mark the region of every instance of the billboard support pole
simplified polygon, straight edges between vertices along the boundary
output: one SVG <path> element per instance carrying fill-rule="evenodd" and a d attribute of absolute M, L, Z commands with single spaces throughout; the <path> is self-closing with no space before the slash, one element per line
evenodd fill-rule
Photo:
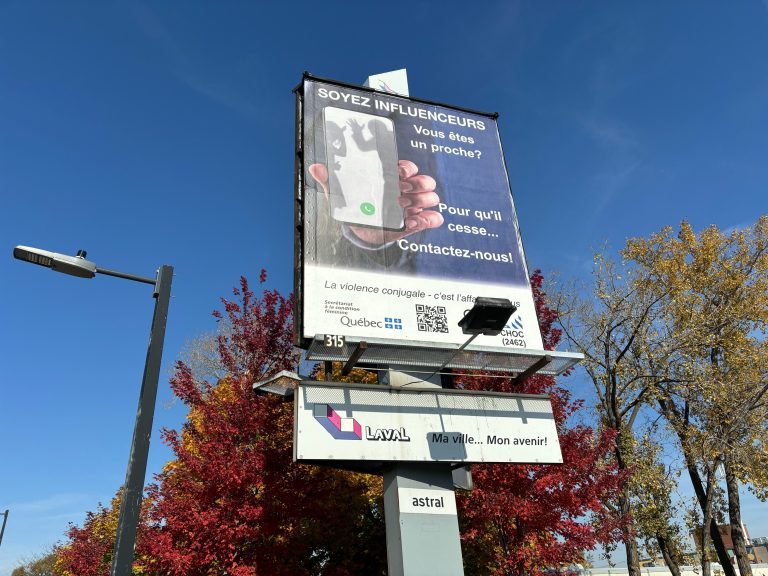
<path fill-rule="evenodd" d="M 455 576 L 464 576 L 458 520 L 455 510 L 450 514 L 404 512 L 400 506 L 406 498 L 439 501 L 447 498 L 454 499 L 452 471 L 449 464 L 436 464 L 404 463 L 395 465 L 384 474 L 384 498 L 388 569 L 388 574 L 395 576 L 437 574 Z M 426 493 L 433 496 L 421 496 Z"/>
<path fill-rule="evenodd" d="M 384 485 L 384 504 L 387 548 L 388 574 L 394 576 L 429 574 L 439 574 L 447 576 L 464 576 L 458 520 L 455 502 L 453 472 L 449 463 L 396 463 L 383 473 Z M 424 369 L 417 372 L 405 372 L 389 367 L 379 375 L 382 383 L 394 387 L 406 387 L 410 389 L 441 388 L 439 374 L 431 374 L 427 380 L 423 380 Z M 431 505 L 438 502 L 440 507 Z"/>
<path fill-rule="evenodd" d="M 2 541 L 7 521 L 9 512 L 9 509 L 6 509 L 4 513 L 2 514 L 3 516 L 2 528 L 0 528 L 0 543 L 1 545 Z"/>
<path fill-rule="evenodd" d="M 460 536 L 453 489 L 453 473 L 450 464 L 430 463 L 395 463 L 384 474 L 384 500 L 388 571 L 389 576 L 399 576 L 425 574 L 440 574 L 446 576 L 464 576 L 460 542 Z M 380 381 L 393 387 L 406 386 L 410 388 L 441 388 L 439 370 L 424 379 L 423 373 L 430 369 L 423 369 L 415 373 L 400 371 L 393 367 L 387 367 L 380 375 Z M 408 96 L 407 74 L 405 69 L 369 77 L 365 84 L 375 89 L 387 89 Z M 414 498 L 416 502 L 431 503 L 430 497 L 443 502 L 450 501 L 452 513 L 434 513 L 438 511 L 444 512 L 448 509 L 425 506 L 419 511 L 413 510 Z"/>
<path fill-rule="evenodd" d="M 454 486 L 472 490 L 471 472 L 465 465 L 452 470 L 451 462 L 486 462 L 485 458 L 469 461 L 463 435 L 442 405 L 433 406 L 437 433 L 425 427 L 430 418 L 412 419 L 414 412 L 402 412 L 398 419 L 386 420 L 386 408 L 397 404 L 397 397 L 461 396 L 463 391 L 424 391 L 441 387 L 442 370 L 449 367 L 518 373 L 518 384 L 546 366 L 547 373 L 560 374 L 584 356 L 544 350 L 495 115 L 409 97 L 405 69 L 371 76 L 363 87 L 318 78 L 305 73 L 297 97 L 295 240 L 296 344 L 307 348 L 307 360 L 325 361 L 325 387 L 311 401 L 297 394 L 296 413 L 330 435 L 303 434 L 297 424 L 294 437 L 294 459 L 321 462 L 334 461 L 338 450 L 355 460 L 367 460 L 363 469 L 383 472 L 388 574 L 395 576 L 431 574 L 464 575 Z M 374 406 L 366 426 L 352 417 L 353 402 L 332 384 L 332 362 L 339 362 L 344 376 L 361 360 L 367 367 L 376 363 L 381 387 L 368 395 L 381 399 Z M 513 445 L 509 439 L 489 434 L 487 441 L 467 442 L 482 453 L 482 445 Z M 562 460 L 553 420 L 546 439 Z M 478 333 L 496 338 L 466 350 Z M 456 325 L 472 337 L 458 347 Z M 444 226 L 433 233 L 434 243 L 424 243 L 421 233 Z M 341 415 L 326 402 L 347 406 Z M 357 447 L 336 440 L 361 440 Z M 299 439 L 311 448 L 302 454 Z M 552 409 L 548 397 L 539 401 Z M 450 451 L 437 445 L 449 442 Z M 308 454 L 320 445 L 323 452 Z M 306 399 L 312 411 L 302 408 Z M 462 177 L 471 174 L 471 185 Z M 406 442 L 396 447 L 388 442 Z"/>

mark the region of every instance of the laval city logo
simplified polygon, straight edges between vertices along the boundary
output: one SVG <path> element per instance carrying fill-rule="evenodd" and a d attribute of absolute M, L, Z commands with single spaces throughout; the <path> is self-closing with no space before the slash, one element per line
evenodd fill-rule
<path fill-rule="evenodd" d="M 360 424 L 355 418 L 343 417 L 328 404 L 314 404 L 313 411 L 314 418 L 337 440 L 362 440 L 362 428 Z M 365 425 L 365 439 L 371 441 L 389 441 L 410 442 L 410 438 L 406 433 L 405 428 L 373 428 Z"/>
<path fill-rule="evenodd" d="M 316 420 L 337 440 L 360 440 L 362 437 L 362 431 L 360 423 L 355 418 L 345 417 L 341 417 L 330 405 L 324 404 L 315 404 L 313 414 Z"/>

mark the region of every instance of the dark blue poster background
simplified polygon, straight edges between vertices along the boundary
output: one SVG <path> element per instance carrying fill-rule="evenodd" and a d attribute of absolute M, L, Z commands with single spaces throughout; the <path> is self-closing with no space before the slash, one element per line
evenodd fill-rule
<path fill-rule="evenodd" d="M 304 262 L 310 264 L 486 283 L 528 286 L 528 276 L 495 117 L 389 95 L 306 78 L 303 85 L 303 143 L 304 210 L 303 233 Z M 419 174 L 434 178 L 434 191 L 428 204 L 406 212 L 406 223 L 409 219 L 422 223 L 414 230 L 406 226 L 401 230 L 372 230 L 335 219 L 325 174 L 330 173 L 328 151 L 339 143 L 326 134 L 323 111 L 326 106 L 390 119 L 393 125 L 398 159 L 412 162 Z"/>

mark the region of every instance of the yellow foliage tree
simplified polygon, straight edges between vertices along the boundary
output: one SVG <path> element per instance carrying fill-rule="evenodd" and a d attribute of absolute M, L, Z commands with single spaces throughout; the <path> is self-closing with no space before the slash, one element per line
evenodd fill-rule
<path fill-rule="evenodd" d="M 11 573 L 11 576 L 61 576 L 60 572 L 56 571 L 56 554 L 54 550 L 37 556 L 14 569 Z"/>
<path fill-rule="evenodd" d="M 57 547 L 54 551 L 56 560 L 53 574 L 60 576 L 100 576 L 109 572 L 115 540 L 122 496 L 122 487 L 114 496 L 108 508 L 100 504 L 95 512 L 88 512 L 82 527 L 70 525 L 67 535 L 69 540 L 65 545 Z M 135 576 L 146 574 L 150 561 L 141 551 L 143 533 L 140 529 L 137 541 L 137 551 L 132 570 Z M 142 502 L 140 523 L 144 525 L 147 510 L 151 505 L 151 499 L 145 498 Z"/>
<path fill-rule="evenodd" d="M 659 406 L 677 435 L 692 479 L 702 473 L 707 484 L 694 482 L 704 519 L 702 534 L 702 561 L 706 564 L 707 533 L 713 517 L 712 508 L 718 468 L 724 468 L 728 497 L 728 508 L 735 551 L 741 575 L 751 575 L 741 524 L 738 490 L 739 483 L 747 483 L 764 495 L 767 484 L 765 471 L 768 405 L 766 367 L 768 363 L 768 342 L 765 337 L 768 326 L 768 216 L 763 216 L 752 226 L 725 234 L 713 225 L 697 234 L 688 222 L 683 222 L 678 232 L 668 227 L 646 239 L 631 239 L 622 255 L 642 270 L 645 282 L 638 290 L 654 295 L 663 295 L 663 316 L 658 323 L 658 329 L 667 335 L 665 353 L 644 355 L 648 371 L 661 383 L 656 390 Z"/>
<path fill-rule="evenodd" d="M 592 297 L 583 297 L 577 286 L 562 286 L 555 299 L 560 326 L 571 344 L 586 356 L 582 364 L 595 388 L 600 426 L 615 431 L 617 439 L 612 455 L 620 470 L 639 474 L 636 433 L 638 419 L 643 409 L 652 398 L 651 392 L 659 380 L 650 375 L 640 358 L 651 350 L 663 350 L 666 335 L 657 329 L 662 310 L 661 303 L 667 295 L 663 291 L 657 294 L 641 288 L 645 283 L 643 271 L 620 264 L 601 254 L 597 254 L 594 259 Z M 636 504 L 640 500 L 638 490 L 650 487 L 630 480 L 616 498 L 615 506 L 623 516 L 632 518 L 632 522 L 625 527 L 624 542 L 628 576 L 639 576 L 641 572 L 637 538 L 654 538 L 673 574 L 679 574 L 674 551 L 677 545 L 669 540 L 674 530 L 656 525 L 643 526 Z M 668 494 L 659 494 L 657 489 L 656 497 L 667 498 Z"/>
<path fill-rule="evenodd" d="M 660 553 L 673 574 L 680 574 L 679 564 L 684 563 L 683 530 L 677 520 L 680 510 L 679 502 L 673 501 L 673 495 L 677 487 L 677 473 L 672 466 L 663 462 L 661 442 L 658 431 L 655 426 L 651 426 L 633 444 L 633 473 L 629 484 L 633 500 L 632 507 L 633 522 L 639 538 L 643 540 L 647 554 L 652 558 Z"/>

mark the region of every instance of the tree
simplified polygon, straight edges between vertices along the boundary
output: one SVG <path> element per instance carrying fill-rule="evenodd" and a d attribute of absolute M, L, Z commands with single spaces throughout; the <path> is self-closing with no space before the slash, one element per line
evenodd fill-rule
<path fill-rule="evenodd" d="M 650 350 L 657 351 L 665 339 L 665 334 L 655 329 L 665 294 L 642 290 L 643 278 L 630 268 L 617 266 L 610 258 L 597 254 L 593 268 L 594 284 L 591 298 L 582 298 L 575 287 L 564 287 L 557 296 L 555 305 L 559 313 L 558 322 L 569 342 L 586 357 L 582 365 L 588 375 L 597 396 L 597 408 L 601 427 L 613 431 L 616 437 L 612 455 L 618 469 L 626 474 L 631 472 L 636 462 L 634 450 L 636 446 L 635 428 L 637 420 L 657 381 L 649 376 L 646 368 L 639 358 Z M 623 537 L 628 572 L 630 576 L 640 576 L 636 522 L 626 522 Z M 627 482 L 615 499 L 618 510 L 626 519 L 632 516 L 633 488 L 640 488 L 637 482 Z M 670 549 L 673 545 L 664 539 L 665 529 L 660 529 L 657 535 L 662 537 L 656 542 L 661 551 Z M 672 553 L 664 555 L 672 572 L 680 573 Z"/>
<path fill-rule="evenodd" d="M 768 342 L 765 337 L 768 326 L 768 216 L 762 216 L 754 226 L 724 234 L 713 225 L 698 234 L 684 221 L 677 234 L 669 227 L 647 239 L 631 239 L 622 254 L 648 274 L 647 291 L 659 295 L 664 294 L 664 325 L 674 345 L 675 361 L 671 363 L 648 357 L 648 369 L 664 376 L 659 399 L 662 410 L 677 433 L 702 507 L 705 528 L 712 513 L 710 496 L 713 492 L 718 468 L 724 467 L 728 498 L 728 508 L 735 553 L 742 575 L 751 574 L 741 523 L 738 490 L 738 482 L 751 482 L 765 487 L 765 469 L 758 464 L 765 461 L 765 450 L 768 380 L 765 366 L 768 359 Z M 706 487 L 695 481 L 697 462 L 706 479 Z"/>
<path fill-rule="evenodd" d="M 68 542 L 54 549 L 56 574 L 62 576 L 106 576 L 110 570 L 123 489 L 119 489 L 113 498 L 108 508 L 99 503 L 95 512 L 87 512 L 82 528 L 71 523 L 67 531 Z M 150 500 L 144 499 L 141 506 L 134 564 L 134 573 L 142 573 L 141 566 L 147 563 L 143 552 L 146 530 L 147 511 L 151 504 Z"/>
<path fill-rule="evenodd" d="M 602 419 L 620 432 L 616 458 L 631 463 L 632 427 L 642 406 L 655 404 L 676 436 L 702 513 L 702 564 L 708 572 L 708 541 L 711 537 L 726 575 L 735 574 L 716 524 L 718 469 L 725 469 L 729 511 L 737 558 L 743 573 L 749 574 L 738 503 L 738 481 L 750 482 L 758 492 L 765 486 L 765 473 L 766 403 L 765 359 L 768 348 L 765 337 L 768 295 L 766 288 L 768 218 L 762 217 L 755 226 L 726 235 L 713 227 L 697 234 L 684 222 L 675 238 L 670 227 L 647 239 L 631 239 L 622 253 L 625 262 L 620 268 L 598 255 L 594 301 L 564 308 L 564 331 L 587 357 L 585 365 L 595 385 Z M 628 564 L 635 555 L 628 545 Z"/>
<path fill-rule="evenodd" d="M 384 565 L 383 524 L 375 487 L 378 480 L 366 476 L 292 462 L 292 406 L 273 395 L 254 396 L 251 384 L 295 364 L 292 347 L 291 322 L 292 300 L 266 289 L 260 299 L 255 297 L 244 277 L 234 293 L 240 302 L 224 300 L 224 314 L 215 314 L 232 326 L 228 333 L 219 335 L 218 354 L 228 376 L 213 384 L 196 380 L 188 366 L 180 362 L 171 383 L 175 393 L 191 410 L 182 431 L 165 431 L 165 439 L 172 447 L 177 458 L 167 466 L 150 492 L 155 502 L 150 514 L 152 535 L 148 547 L 152 559 L 149 570 L 163 574 L 252 576 L 258 574 L 354 574 L 362 571 L 381 572 Z"/>
<path fill-rule="evenodd" d="M 205 381 L 214 384 L 218 381 L 227 377 L 227 373 L 221 361 L 219 354 L 219 335 L 228 336 L 231 332 L 231 327 L 223 318 L 218 321 L 216 332 L 207 332 L 197 336 L 186 343 L 181 351 L 180 358 L 190 369 L 194 378 L 198 381 Z"/>
<path fill-rule="evenodd" d="M 622 537 L 623 517 L 605 506 L 620 493 L 626 477 L 607 456 L 615 447 L 615 432 L 606 429 L 598 437 L 586 426 L 568 426 L 568 420 L 581 406 L 581 402 L 574 401 L 568 391 L 556 385 L 554 377 L 534 376 L 519 386 L 514 379 L 480 375 L 456 377 L 456 385 L 467 389 L 525 393 L 550 394 L 564 461 L 564 465 L 472 465 L 475 490 L 458 494 L 458 500 L 466 569 L 468 574 L 529 575 L 543 574 L 543 570 L 583 562 L 585 550 L 593 550 L 597 544 L 609 545 Z M 557 314 L 546 303 L 541 274 L 537 271 L 531 279 L 542 336 L 547 349 L 554 349 L 560 337 L 559 331 L 552 326 Z"/>
<path fill-rule="evenodd" d="M 225 371 L 226 377 L 201 381 L 184 362 L 178 362 L 171 384 L 176 395 L 190 408 L 182 430 L 163 433 L 176 455 L 148 490 L 150 507 L 140 529 L 134 574 L 213 576 L 299 575 L 338 576 L 387 573 L 381 477 L 291 462 L 292 406 L 273 395 L 254 395 L 251 384 L 294 365 L 291 332 L 292 301 L 269 289 L 257 298 L 244 278 L 234 293 L 238 301 L 223 300 L 224 312 L 215 315 L 228 326 L 217 335 L 217 358 L 205 364 Z M 458 378 L 458 384 L 467 388 L 551 393 L 561 439 L 566 466 L 475 466 L 477 490 L 459 497 L 466 565 L 469 574 L 540 574 L 545 568 L 565 565 L 580 560 L 584 550 L 618 537 L 621 520 L 601 503 L 614 495 L 624 478 L 604 457 L 614 443 L 610 431 L 597 437 L 586 426 L 567 427 L 567 419 L 580 405 L 548 377 L 533 377 L 521 388 L 510 379 L 482 376 Z M 110 550 L 100 535 L 112 512 L 101 508 L 83 528 L 72 531 L 70 545 L 88 543 L 77 556 L 85 561 L 86 549 L 91 552 L 91 564 L 81 575 L 101 574 Z M 534 277 L 534 286 L 545 342 L 553 348 L 559 335 L 552 327 L 553 312 L 545 306 L 540 274 Z M 372 381 L 370 373 L 355 370 L 349 377 L 355 381 Z M 342 379 L 335 364 L 333 379 Z"/>
<path fill-rule="evenodd" d="M 643 542 L 647 555 L 653 558 L 660 554 L 673 576 L 680 576 L 680 565 L 684 563 L 683 532 L 678 519 L 680 512 L 680 503 L 673 500 L 673 494 L 677 486 L 676 478 L 678 474 L 673 468 L 662 461 L 661 444 L 667 440 L 661 436 L 656 425 L 652 424 L 633 442 L 631 459 L 633 463 L 629 487 L 632 500 L 632 522 L 638 538 Z"/>
<path fill-rule="evenodd" d="M 61 576 L 60 572 L 56 570 L 56 552 L 55 550 L 38 555 L 12 571 L 11 576 Z"/>

